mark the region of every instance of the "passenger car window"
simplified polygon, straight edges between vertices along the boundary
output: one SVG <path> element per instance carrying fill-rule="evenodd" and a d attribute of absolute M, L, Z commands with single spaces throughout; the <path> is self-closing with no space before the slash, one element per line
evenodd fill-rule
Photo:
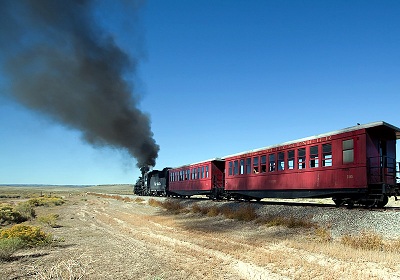
<path fill-rule="evenodd" d="M 284 170 L 285 168 L 284 156 L 284 152 L 279 152 L 278 155 L 278 170 Z"/>
<path fill-rule="evenodd" d="M 269 172 L 271 172 L 275 171 L 276 165 L 275 158 L 275 154 L 270 154 L 269 157 Z"/>
<path fill-rule="evenodd" d="M 298 169 L 305 169 L 306 167 L 306 152 L 305 148 L 301 148 L 299 149 L 298 150 Z"/>
<path fill-rule="evenodd" d="M 354 144 L 353 139 L 348 139 L 350 140 L 345 140 L 342 142 L 343 154 L 343 163 L 350 163 L 354 162 Z"/>
<path fill-rule="evenodd" d="M 262 155 L 264 156 L 261 156 L 261 173 L 265 173 L 267 170 L 266 155 Z"/>
<path fill-rule="evenodd" d="M 254 157 L 253 160 L 253 173 L 258 174 L 259 172 L 259 157 Z"/>
<path fill-rule="evenodd" d="M 332 145 L 330 144 L 323 144 L 322 147 L 322 154 L 323 152 L 322 161 L 322 166 L 326 167 L 328 166 L 332 166 Z"/>
<path fill-rule="evenodd" d="M 311 146 L 310 149 L 310 167 L 313 168 L 319 167 L 318 149 L 318 146 Z"/>
<path fill-rule="evenodd" d="M 294 169 L 295 152 L 294 150 L 293 150 L 289 150 L 288 152 L 288 156 L 287 154 L 288 158 L 287 160 L 288 164 L 288 169 Z"/>

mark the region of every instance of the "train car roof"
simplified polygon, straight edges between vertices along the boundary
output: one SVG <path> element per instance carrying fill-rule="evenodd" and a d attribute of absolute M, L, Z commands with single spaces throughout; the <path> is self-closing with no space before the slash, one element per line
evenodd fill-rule
<path fill-rule="evenodd" d="M 224 159 L 220 158 L 212 158 L 210 159 L 198 162 L 187 164 L 181 166 L 170 168 L 173 169 L 178 169 L 191 166 L 200 164 L 213 161 L 224 161 Z"/>
<path fill-rule="evenodd" d="M 359 124 L 355 126 L 350 127 L 339 130 L 332 131 L 327 133 L 320 134 L 303 138 L 290 141 L 273 145 L 266 146 L 264 147 L 233 154 L 226 156 L 222 157 L 222 159 L 224 159 L 245 154 L 252 153 L 281 146 L 293 144 L 295 143 L 323 137 L 328 136 L 335 135 L 343 133 L 348 132 L 375 127 L 381 126 L 385 126 L 390 128 L 394 130 L 396 135 L 396 140 L 400 139 L 400 128 L 397 127 L 383 121 L 376 121 L 378 122 L 373 122 L 365 124 Z"/>

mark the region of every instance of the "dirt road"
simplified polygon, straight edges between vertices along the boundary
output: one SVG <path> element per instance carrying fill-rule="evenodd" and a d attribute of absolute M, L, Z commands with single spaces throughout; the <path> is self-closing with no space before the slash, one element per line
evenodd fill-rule
<path fill-rule="evenodd" d="M 368 251 L 351 251 L 342 244 L 332 242 L 324 243 L 316 238 L 315 229 L 290 229 L 280 226 L 270 227 L 252 222 L 240 222 L 224 218 L 223 216 L 209 217 L 191 213 L 175 215 L 168 213 L 163 208 L 150 206 L 147 201 L 125 202 L 119 200 L 103 198 L 92 195 L 86 196 L 72 195 L 64 206 L 52 209 L 59 215 L 59 227 L 46 229 L 61 241 L 57 246 L 21 252 L 10 262 L 1 264 L 0 279 L 7 279 L 199 279 L 400 279 L 400 267 L 397 263 L 399 253 L 379 254 Z"/>

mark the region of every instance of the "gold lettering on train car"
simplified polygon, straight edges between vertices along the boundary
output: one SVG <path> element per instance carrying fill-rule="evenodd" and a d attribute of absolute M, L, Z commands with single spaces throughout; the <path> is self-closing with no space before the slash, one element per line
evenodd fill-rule
<path fill-rule="evenodd" d="M 347 175 L 347 179 L 353 179 L 353 175 L 349 174 L 351 175 Z"/>
<path fill-rule="evenodd" d="M 266 149 L 266 152 L 272 152 L 284 150 L 290 148 L 298 147 L 300 146 L 307 145 L 324 142 L 324 141 L 328 141 L 332 140 L 332 136 L 324 136 L 326 137 L 321 137 L 313 139 L 303 141 L 286 145 L 276 147 L 272 148 Z"/>

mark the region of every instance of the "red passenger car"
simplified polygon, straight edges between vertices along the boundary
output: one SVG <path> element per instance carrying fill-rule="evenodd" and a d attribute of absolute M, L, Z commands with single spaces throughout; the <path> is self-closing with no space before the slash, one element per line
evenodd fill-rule
<path fill-rule="evenodd" d="M 212 198 L 220 198 L 223 192 L 224 183 L 224 161 L 216 158 L 210 160 L 183 166 L 176 168 L 169 169 L 169 187 L 168 194 L 173 196 L 188 197 L 195 195 L 206 195 Z"/>
<path fill-rule="evenodd" d="M 332 197 L 337 204 L 348 204 L 359 203 L 367 205 L 383 206 L 388 202 L 388 197 L 398 195 L 399 191 L 396 181 L 396 140 L 400 138 L 400 129 L 385 122 L 375 122 L 364 125 L 359 125 L 341 130 L 284 143 L 225 157 L 225 191 L 227 196 L 236 198 L 259 199 L 270 197 L 285 198 L 313 198 Z"/>

